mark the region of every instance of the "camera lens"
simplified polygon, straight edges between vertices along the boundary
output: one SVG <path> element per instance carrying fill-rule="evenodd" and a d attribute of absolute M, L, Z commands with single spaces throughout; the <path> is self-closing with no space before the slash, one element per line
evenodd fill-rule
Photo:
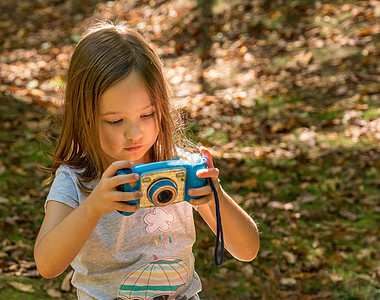
<path fill-rule="evenodd" d="M 161 204 L 165 204 L 170 203 L 173 197 L 174 196 L 172 191 L 170 190 L 162 190 L 157 196 L 157 201 Z"/>
<path fill-rule="evenodd" d="M 147 194 L 149 201 L 155 205 L 156 206 L 163 206 L 168 205 L 174 201 L 176 199 L 177 195 L 177 186 L 175 182 L 169 178 L 161 178 L 150 185 L 148 189 Z"/>

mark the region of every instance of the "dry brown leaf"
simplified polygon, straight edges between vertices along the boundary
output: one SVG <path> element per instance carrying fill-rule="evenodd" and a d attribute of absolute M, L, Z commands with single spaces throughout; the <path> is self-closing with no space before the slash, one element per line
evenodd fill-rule
<path fill-rule="evenodd" d="M 54 288 L 53 287 L 46 290 L 46 291 L 49 296 L 53 298 L 60 298 L 62 297 L 62 293 Z"/>
<path fill-rule="evenodd" d="M 306 192 L 302 193 L 297 199 L 297 201 L 298 201 L 302 204 L 314 202 L 317 198 L 318 197 L 310 193 Z"/>
<path fill-rule="evenodd" d="M 363 29 L 358 33 L 362 36 L 366 36 L 371 34 L 372 32 L 371 28 L 369 27 L 364 29 Z"/>
<path fill-rule="evenodd" d="M 284 251 L 283 250 L 282 255 L 285 259 L 288 264 L 295 264 L 297 259 L 297 256 L 292 253 L 288 251 Z"/>
<path fill-rule="evenodd" d="M 14 288 L 15 289 L 24 292 L 29 293 L 33 293 L 34 291 L 33 286 L 29 284 L 25 284 L 18 282 L 9 282 L 8 284 Z"/>
<path fill-rule="evenodd" d="M 6 204 L 10 203 L 10 200 L 8 198 L 1 196 L 0 197 L 0 204 Z"/>
<path fill-rule="evenodd" d="M 293 278 L 289 278 L 291 277 L 287 278 L 281 278 L 280 281 L 280 285 L 288 287 L 295 287 L 297 285 L 297 281 Z"/>
<path fill-rule="evenodd" d="M 71 281 L 70 283 L 73 274 L 73 270 L 72 270 L 68 273 L 67 273 L 63 281 L 62 280 L 61 289 L 62 291 L 69 292 L 71 289 Z"/>
<path fill-rule="evenodd" d="M 344 278 L 342 276 L 335 274 L 330 274 L 329 277 L 331 281 L 335 283 L 338 282 L 343 281 Z"/>
<path fill-rule="evenodd" d="M 291 203 L 290 202 L 286 203 L 281 202 L 277 201 L 272 201 L 268 203 L 269 208 L 270 207 L 275 208 L 283 210 L 292 210 L 294 209 L 294 205 Z"/>
<path fill-rule="evenodd" d="M 257 188 L 258 182 L 256 178 L 252 177 L 247 179 L 242 182 L 240 182 L 234 181 L 230 183 L 230 187 L 234 189 L 239 190 L 240 188 L 244 188 L 255 189 Z"/>

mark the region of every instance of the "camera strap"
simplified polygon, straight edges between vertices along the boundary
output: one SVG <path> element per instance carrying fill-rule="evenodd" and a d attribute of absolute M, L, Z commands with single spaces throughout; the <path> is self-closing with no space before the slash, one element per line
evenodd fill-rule
<path fill-rule="evenodd" d="M 209 178 L 209 182 L 212 190 L 214 194 L 216 210 L 216 214 L 217 230 L 216 242 L 214 252 L 214 260 L 217 267 L 221 265 L 223 261 L 224 253 L 224 241 L 222 225 L 220 210 L 220 206 L 219 201 L 218 194 L 214 185 L 211 179 L 212 178 Z M 220 252 L 218 257 L 219 241 L 220 243 Z"/>

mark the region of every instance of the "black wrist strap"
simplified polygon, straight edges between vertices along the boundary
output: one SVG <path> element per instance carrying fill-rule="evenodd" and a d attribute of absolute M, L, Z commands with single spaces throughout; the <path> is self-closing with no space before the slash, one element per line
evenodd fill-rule
<path fill-rule="evenodd" d="M 220 210 L 220 205 L 218 195 L 215 187 L 211 179 L 212 178 L 209 178 L 209 182 L 214 195 L 215 201 L 216 213 L 217 231 L 216 242 L 214 252 L 214 259 L 216 266 L 220 266 L 222 264 L 224 256 L 224 241 L 222 225 Z M 220 255 L 218 258 L 219 241 L 220 243 Z"/>

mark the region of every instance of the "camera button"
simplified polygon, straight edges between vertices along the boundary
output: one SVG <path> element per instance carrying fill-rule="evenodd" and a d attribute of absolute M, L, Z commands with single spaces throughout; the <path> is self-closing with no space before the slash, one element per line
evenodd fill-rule
<path fill-rule="evenodd" d="M 151 181 L 151 178 L 149 177 L 144 177 L 142 180 L 143 183 L 147 183 Z"/>
<path fill-rule="evenodd" d="M 185 172 L 180 172 L 176 174 L 177 179 L 178 178 L 182 178 L 181 177 L 185 176 Z"/>

